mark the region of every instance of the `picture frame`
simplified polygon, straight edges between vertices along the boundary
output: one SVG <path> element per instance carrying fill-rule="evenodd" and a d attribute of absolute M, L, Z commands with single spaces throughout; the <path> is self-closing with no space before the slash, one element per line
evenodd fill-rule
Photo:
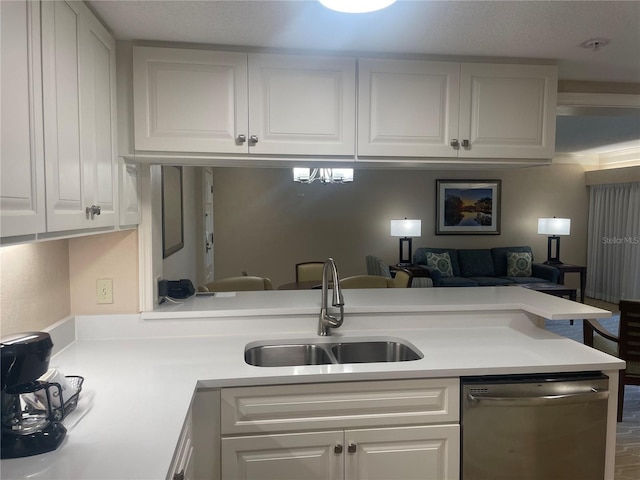
<path fill-rule="evenodd" d="M 500 235 L 501 200 L 501 180 L 447 180 L 437 179 L 436 184 L 436 235 Z"/>
<path fill-rule="evenodd" d="M 163 258 L 166 258 L 184 247 L 184 230 L 183 207 L 183 187 L 182 166 L 162 166 L 161 170 L 162 198 L 162 232 Z"/>

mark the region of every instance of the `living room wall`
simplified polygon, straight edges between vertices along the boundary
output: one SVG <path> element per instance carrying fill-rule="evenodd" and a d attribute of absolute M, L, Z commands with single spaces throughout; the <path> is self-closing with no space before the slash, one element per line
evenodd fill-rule
<path fill-rule="evenodd" d="M 550 166 L 509 170 L 438 171 L 428 170 L 356 170 L 354 183 L 345 185 L 299 184 L 293 182 L 291 169 L 273 168 L 258 169 L 238 168 L 214 168 L 214 184 L 215 278 L 240 275 L 242 271 L 271 278 L 275 287 L 295 280 L 295 263 L 335 257 L 342 277 L 365 273 L 365 255 L 374 254 L 391 264 L 398 262 L 398 238 L 389 236 L 389 220 L 395 218 L 417 218 L 422 220 L 422 237 L 413 239 L 413 247 L 489 248 L 494 246 L 531 245 L 537 262 L 546 260 L 547 236 L 537 235 L 537 218 L 554 216 L 572 218 L 571 235 L 562 238 L 561 259 L 566 263 L 584 264 L 586 258 L 588 201 L 584 167 L 578 165 L 560 164 Z M 502 179 L 501 235 L 435 235 L 435 189 L 436 179 Z M 566 281 L 577 288 L 577 280 L 568 275 Z"/>

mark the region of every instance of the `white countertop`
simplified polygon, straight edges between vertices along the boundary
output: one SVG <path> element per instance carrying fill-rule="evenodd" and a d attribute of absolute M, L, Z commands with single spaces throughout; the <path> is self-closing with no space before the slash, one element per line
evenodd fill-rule
<path fill-rule="evenodd" d="M 59 327 L 68 333 L 73 325 L 78 339 L 52 358 L 50 366 L 61 368 L 65 374 L 86 377 L 77 414 L 85 414 L 70 428 L 66 440 L 57 451 L 24 459 L 1 460 L 1 479 L 33 478 L 53 480 L 144 479 L 165 479 L 181 428 L 196 388 L 248 385 L 407 378 L 454 377 L 471 375 L 620 369 L 624 362 L 536 327 L 537 314 L 550 318 L 606 318 L 610 313 L 519 287 L 463 289 L 422 289 L 379 291 L 345 291 L 345 323 L 332 333 L 334 338 L 390 337 L 406 339 L 425 355 L 421 360 L 406 362 L 266 368 L 249 366 L 243 361 L 245 345 L 256 340 L 320 339 L 316 334 L 320 292 L 241 292 L 232 297 L 194 298 L 182 305 L 162 307 L 156 313 L 140 315 L 79 317 Z"/>

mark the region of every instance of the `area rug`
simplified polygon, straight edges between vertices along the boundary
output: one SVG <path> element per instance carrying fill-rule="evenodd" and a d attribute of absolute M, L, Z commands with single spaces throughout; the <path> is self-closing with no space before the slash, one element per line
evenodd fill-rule
<path fill-rule="evenodd" d="M 625 403 L 623 413 L 623 421 L 617 424 L 615 480 L 640 480 L 640 386 L 625 386 Z M 550 331 L 574 340 L 583 343 L 583 320 L 575 320 L 572 326 L 568 320 L 560 320 L 556 321 L 547 321 L 545 328 Z M 611 318 L 598 320 L 601 325 L 614 334 L 618 334 L 619 314 L 615 314 Z"/>

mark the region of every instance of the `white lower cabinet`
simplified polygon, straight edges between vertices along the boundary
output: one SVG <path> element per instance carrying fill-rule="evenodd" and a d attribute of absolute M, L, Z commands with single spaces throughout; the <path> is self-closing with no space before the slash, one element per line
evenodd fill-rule
<path fill-rule="evenodd" d="M 221 390 L 221 478 L 225 480 L 300 479 L 380 479 L 447 480 L 459 478 L 460 440 L 459 413 L 459 379 L 430 379 L 426 380 L 401 380 L 234 388 Z"/>
<path fill-rule="evenodd" d="M 192 415 L 190 410 L 185 421 L 171 465 L 169 474 L 166 480 L 191 480 L 195 478 L 194 473 L 194 455 Z"/>
<path fill-rule="evenodd" d="M 459 475 L 459 425 L 425 425 L 421 426 L 283 434 L 222 438 L 222 479 L 254 480 L 279 479 L 285 480 L 344 479 L 352 480 L 361 479 L 425 479 L 434 480 L 457 479 Z"/>

